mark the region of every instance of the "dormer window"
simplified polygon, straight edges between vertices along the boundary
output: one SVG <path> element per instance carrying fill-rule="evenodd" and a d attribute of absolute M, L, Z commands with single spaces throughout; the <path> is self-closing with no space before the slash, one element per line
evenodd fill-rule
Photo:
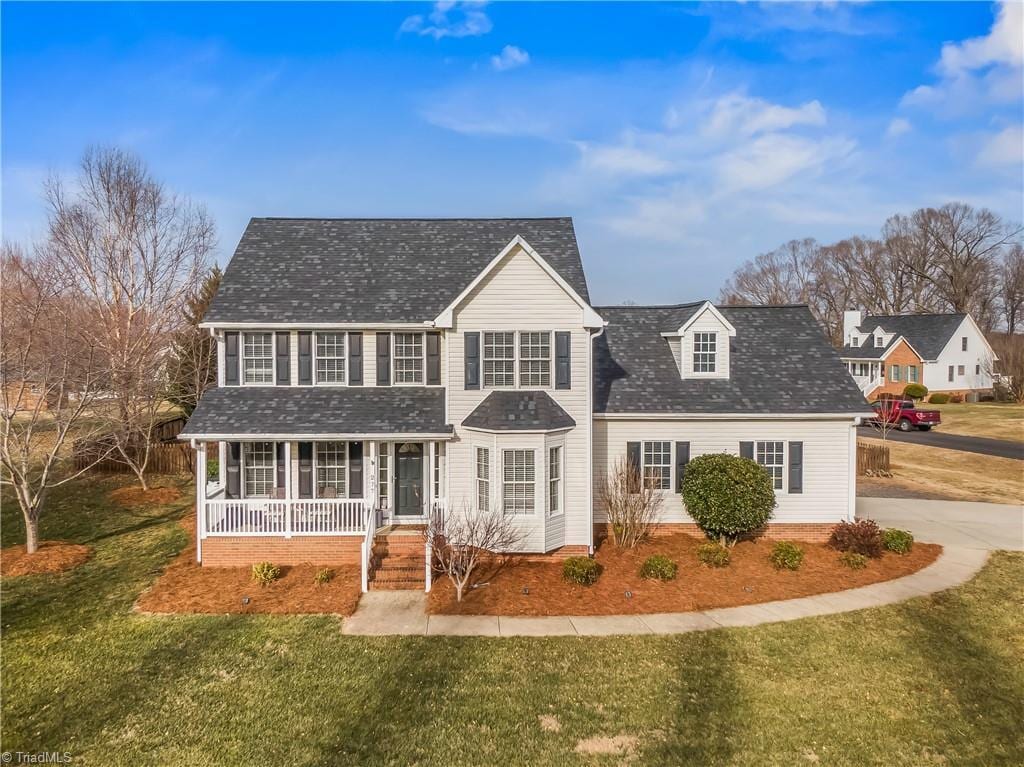
<path fill-rule="evenodd" d="M 860 341 L 859 337 L 854 335 L 855 336 L 851 336 L 850 343 L 851 347 L 858 347 L 860 342 Z"/>
<path fill-rule="evenodd" d="M 693 372 L 698 373 L 716 373 L 717 341 L 717 333 L 711 332 L 695 332 L 693 339 Z"/>
<path fill-rule="evenodd" d="M 880 348 L 884 347 L 884 340 L 883 336 L 875 336 L 875 347 Z"/>

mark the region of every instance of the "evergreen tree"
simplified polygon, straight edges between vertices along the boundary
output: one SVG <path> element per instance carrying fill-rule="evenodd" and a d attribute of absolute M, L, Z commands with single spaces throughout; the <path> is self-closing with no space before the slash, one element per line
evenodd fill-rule
<path fill-rule="evenodd" d="M 181 408 L 187 416 L 193 412 L 204 392 L 216 385 L 217 377 L 215 340 L 207 330 L 198 327 L 220 285 L 223 272 L 215 265 L 196 291 L 186 302 L 183 327 L 175 334 L 168 357 L 167 374 L 167 400 Z"/>

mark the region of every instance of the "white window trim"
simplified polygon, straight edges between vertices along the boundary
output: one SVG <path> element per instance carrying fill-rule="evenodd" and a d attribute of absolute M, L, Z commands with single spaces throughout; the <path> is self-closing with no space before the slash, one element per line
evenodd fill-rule
<path fill-rule="evenodd" d="M 243 386 L 275 386 L 277 381 L 277 365 L 276 342 L 276 335 L 274 331 L 253 330 L 251 331 L 245 331 L 240 334 L 239 363 L 239 384 Z M 271 339 L 271 382 L 246 382 L 245 362 L 246 358 L 245 351 L 245 337 L 248 335 L 269 335 Z"/>
<path fill-rule="evenodd" d="M 394 465 L 393 455 L 394 449 L 394 442 L 379 442 L 377 448 L 377 458 L 378 464 L 372 468 L 377 472 L 376 483 L 376 490 L 377 496 L 373 501 L 390 512 L 393 506 L 392 497 L 394 485 L 393 469 Z M 381 468 L 380 464 L 383 459 L 385 465 L 383 470 L 384 476 L 383 484 L 380 478 Z M 383 495 L 383 504 L 381 504 L 381 490 L 382 484 L 387 490 Z"/>
<path fill-rule="evenodd" d="M 762 443 L 780 443 L 782 446 L 782 464 L 771 464 L 771 466 L 779 466 L 781 469 L 781 487 L 777 488 L 774 487 L 774 476 L 772 479 L 773 491 L 778 494 L 784 494 L 788 493 L 788 478 L 789 456 L 788 445 L 786 440 L 778 438 L 763 438 L 759 439 L 755 438 L 753 440 L 753 460 L 761 466 L 768 468 L 766 464 L 761 464 L 758 460 L 758 445 Z"/>
<path fill-rule="evenodd" d="M 426 386 L 427 374 L 427 358 L 426 333 L 422 331 L 396 331 L 391 333 L 390 344 L 390 370 L 391 386 L 406 387 L 422 387 Z M 395 353 L 397 335 L 416 335 L 420 336 L 422 353 L 421 372 L 421 382 L 401 382 L 397 381 L 397 374 L 396 363 L 397 357 Z"/>
<path fill-rule="evenodd" d="M 516 337 L 515 352 L 516 388 L 531 390 L 548 390 L 553 388 L 555 371 L 555 363 L 554 359 L 555 353 L 554 335 L 552 330 L 520 330 L 515 333 Z M 522 382 L 524 371 L 524 363 L 544 361 L 544 358 L 523 358 L 522 353 L 523 334 L 538 334 L 547 336 L 548 355 L 546 359 L 548 366 L 547 376 L 549 382 L 545 385 L 541 384 L 525 386 Z"/>
<path fill-rule="evenodd" d="M 695 377 L 707 376 L 710 377 L 719 377 L 720 373 L 718 369 L 718 358 L 720 353 L 719 346 L 719 332 L 712 330 L 693 330 L 690 335 L 690 368 L 691 374 Z M 712 336 L 714 347 L 714 352 L 712 353 L 712 362 L 713 370 L 696 370 L 697 354 L 707 354 L 707 352 L 697 352 L 697 335 L 708 335 Z"/>
<path fill-rule="evenodd" d="M 501 513 L 514 519 L 536 517 L 538 510 L 538 493 L 537 482 L 538 476 L 537 463 L 537 447 L 499 447 L 497 451 L 500 458 L 500 464 L 499 468 L 500 474 L 499 480 L 500 490 L 500 507 Z M 534 476 L 532 481 L 533 487 L 533 507 L 531 511 L 517 512 L 505 512 L 505 482 L 504 478 L 505 456 L 506 451 L 530 453 L 533 455 L 533 466 Z M 531 484 L 527 481 L 517 482 L 513 479 L 513 484 Z M 546 498 L 545 491 L 542 498 Z M 545 473 L 542 468 L 541 475 Z M 541 502 L 547 504 L 543 499 Z"/>
<path fill-rule="evenodd" d="M 555 390 L 556 376 L 556 351 L 555 334 L 562 331 L 554 328 L 533 330 L 501 329 L 488 328 L 473 332 L 480 332 L 480 384 L 481 390 L 502 390 L 551 391 Z M 511 359 L 513 372 L 513 384 L 497 386 L 485 384 L 485 361 L 486 335 L 496 333 L 506 334 L 511 333 L 513 337 L 513 355 Z M 521 354 L 522 335 L 526 333 L 544 333 L 548 335 L 549 362 L 548 385 L 528 386 L 522 386 L 522 364 L 524 360 Z M 532 359 L 524 361 L 536 361 Z"/>
<path fill-rule="evenodd" d="M 654 488 L 660 492 L 672 492 L 672 480 L 674 453 L 674 445 L 671 440 L 659 439 L 645 439 L 640 442 L 641 481 L 646 482 L 648 464 L 646 462 L 646 445 L 656 443 L 667 443 L 669 447 L 668 450 L 668 462 L 667 466 L 669 474 L 668 479 L 668 486 L 664 488 L 660 487 Z M 650 464 L 651 467 L 664 468 L 664 464 Z"/>
<path fill-rule="evenodd" d="M 565 443 L 564 439 L 550 441 L 545 444 L 546 456 L 545 468 L 546 480 L 544 490 L 546 513 L 548 518 L 557 518 L 565 515 Z M 550 470 L 550 453 L 552 449 L 559 449 L 559 455 L 558 500 L 558 510 L 553 512 L 550 507 L 550 485 L 551 481 Z"/>
<path fill-rule="evenodd" d="M 492 444 L 472 443 L 472 462 L 473 470 L 472 474 L 473 482 L 472 489 L 473 507 L 478 512 L 488 513 L 494 509 L 495 494 L 494 489 L 494 462 L 493 457 L 496 450 Z M 478 454 L 479 450 L 487 451 L 488 460 L 487 469 L 487 475 L 485 479 L 481 479 L 478 473 Z M 479 499 L 479 484 L 482 480 L 487 482 L 487 496 L 488 506 L 486 510 L 480 508 Z"/>
<path fill-rule="evenodd" d="M 351 465 L 349 453 L 350 451 L 349 441 L 345 440 L 318 440 L 313 442 L 313 492 L 314 498 L 320 499 L 320 491 L 318 478 L 319 460 L 319 454 L 318 445 L 328 442 L 339 442 L 344 445 L 345 493 L 337 496 L 338 499 L 347 499 L 351 497 L 351 479 L 350 475 Z"/>
<path fill-rule="evenodd" d="M 266 495 L 253 495 L 251 496 L 247 493 L 246 466 L 246 445 L 256 442 L 266 442 L 266 440 L 252 440 L 250 441 L 241 443 L 239 460 L 240 468 L 240 493 L 241 499 L 254 498 L 252 499 L 271 500 L 273 493 Z M 277 442 L 271 441 L 272 471 L 272 489 L 276 489 L 278 485 L 277 467 L 276 463 L 277 457 Z"/>
<path fill-rule="evenodd" d="M 314 386 L 340 387 L 349 385 L 349 344 L 348 331 L 340 330 L 323 329 L 313 331 L 312 336 L 312 377 Z M 344 338 L 343 368 L 344 372 L 343 381 L 339 382 L 320 382 L 318 379 L 318 363 L 319 357 L 317 351 L 317 338 L 320 333 L 329 334 L 341 334 Z M 335 358 L 324 358 L 327 359 L 337 359 Z"/>

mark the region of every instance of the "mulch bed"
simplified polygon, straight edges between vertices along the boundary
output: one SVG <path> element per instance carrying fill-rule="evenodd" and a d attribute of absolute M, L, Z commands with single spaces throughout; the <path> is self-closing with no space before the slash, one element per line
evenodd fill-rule
<path fill-rule="evenodd" d="M 315 584 L 314 575 L 324 567 L 311 564 L 295 566 L 281 566 L 282 577 L 264 587 L 252 580 L 250 567 L 225 568 L 200 566 L 195 560 L 194 522 L 193 518 L 182 522 L 190 536 L 190 543 L 154 583 L 136 602 L 135 610 L 146 613 L 223 614 L 324 614 L 351 615 L 355 610 L 361 595 L 360 570 L 357 566 L 332 566 L 333 578 L 325 584 Z M 247 596 L 248 604 L 242 602 Z"/>
<path fill-rule="evenodd" d="M 111 500 L 123 506 L 158 505 L 171 503 L 181 498 L 181 491 L 175 487 L 152 487 L 146 490 L 136 486 L 117 488 L 109 494 Z"/>
<path fill-rule="evenodd" d="M 48 541 L 40 543 L 36 553 L 28 556 L 25 545 L 13 546 L 0 550 L 0 576 L 20 576 L 24 575 L 62 572 L 81 565 L 91 557 L 93 549 L 89 546 L 59 541 Z"/>
<path fill-rule="evenodd" d="M 806 554 L 799 571 L 776 571 L 767 559 L 774 543 L 766 540 L 741 542 L 731 549 L 731 564 L 724 568 L 710 568 L 700 564 L 694 551 L 704 540 L 680 533 L 652 539 L 631 550 L 620 550 L 607 541 L 597 550 L 596 559 L 605 568 L 597 583 L 586 588 L 562 580 L 562 563 L 512 560 L 484 571 L 474 581 L 489 585 L 466 589 L 462 603 L 455 602 L 455 591 L 447 577 L 436 575 L 428 602 L 428 612 L 436 614 L 463 614 L 521 616 L 639 614 L 692 611 L 759 603 L 838 591 L 905 576 L 933 563 L 942 550 L 939 545 L 915 543 L 911 552 L 903 556 L 889 553 L 869 562 L 864 570 L 852 570 L 838 563 L 838 553 L 822 544 L 800 543 Z M 667 582 L 640 579 L 638 572 L 644 560 L 653 553 L 667 555 L 679 564 L 676 580 Z"/>

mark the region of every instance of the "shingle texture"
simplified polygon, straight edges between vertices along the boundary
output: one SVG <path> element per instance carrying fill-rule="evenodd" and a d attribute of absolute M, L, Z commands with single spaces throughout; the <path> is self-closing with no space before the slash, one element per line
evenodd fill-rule
<path fill-rule="evenodd" d="M 604 334 L 595 341 L 594 411 L 598 413 L 662 413 L 695 414 L 837 413 L 862 414 L 868 411 L 866 401 L 806 306 L 764 307 L 718 307 L 725 318 L 735 327 L 738 335 L 730 340 L 730 375 L 728 379 L 682 379 L 664 332 L 678 330 L 698 304 L 665 307 L 601 307 L 596 309 L 609 324 Z"/>
<path fill-rule="evenodd" d="M 885 315 L 874 315 L 865 317 L 858 329 L 864 333 L 870 333 L 880 326 L 888 333 L 893 333 L 897 336 L 904 336 L 924 360 L 936 360 L 966 316 L 963 312 L 952 314 Z M 843 356 L 854 356 L 856 347 L 844 347 Z"/>
<path fill-rule="evenodd" d="M 296 435 L 407 433 L 448 433 L 453 429 L 445 423 L 444 390 L 439 388 L 386 387 L 223 387 L 207 391 L 180 436 L 281 434 Z"/>
<path fill-rule="evenodd" d="M 211 322 L 419 322 L 433 319 L 461 293 L 516 235 L 521 235 L 585 301 L 590 300 L 571 218 L 521 219 L 298 219 L 252 218 L 244 232 L 204 320 Z"/>
<path fill-rule="evenodd" d="M 488 395 L 464 420 L 462 426 L 493 431 L 553 430 L 571 428 L 576 425 L 574 419 L 544 391 L 495 391 Z"/>

